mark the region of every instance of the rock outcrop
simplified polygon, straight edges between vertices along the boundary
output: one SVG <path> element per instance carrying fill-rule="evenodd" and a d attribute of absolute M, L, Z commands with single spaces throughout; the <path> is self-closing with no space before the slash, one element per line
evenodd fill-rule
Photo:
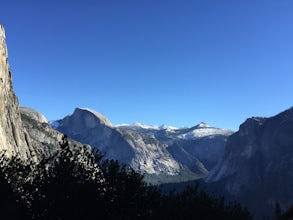
<path fill-rule="evenodd" d="M 33 109 L 26 107 L 19 107 L 20 109 L 21 114 L 22 114 L 26 115 L 32 119 L 41 123 L 47 123 L 48 125 L 48 122 L 45 116 L 41 113 Z"/>
<path fill-rule="evenodd" d="M 57 130 L 67 135 L 71 138 L 82 143 L 90 145 L 99 149 L 104 152 L 107 152 L 107 157 L 117 159 L 121 162 L 125 163 L 129 163 L 134 156 L 134 152 L 131 148 L 127 142 L 123 137 L 123 135 L 113 128 L 112 125 L 105 117 L 94 111 L 89 109 L 76 108 L 73 114 L 68 116 L 61 120 L 53 122 L 53 127 Z"/>
<path fill-rule="evenodd" d="M 31 141 L 38 156 L 50 157 L 56 153 L 60 150 L 60 142 L 64 134 L 61 133 L 51 127 L 48 123 L 44 115 L 37 111 L 27 107 L 20 107 L 20 111 L 23 124 L 24 127 L 28 133 L 31 139 Z M 71 139 L 68 139 L 69 145 L 73 150 L 75 148 L 78 149 L 84 145 Z M 91 146 L 86 146 L 89 148 Z"/>
<path fill-rule="evenodd" d="M 5 32 L 3 27 L 0 23 L 0 151 L 4 151 L 8 157 L 18 154 L 23 159 L 32 157 L 32 155 L 36 155 L 34 152 L 34 148 L 31 143 L 30 138 L 28 134 L 23 127 L 18 104 L 18 100 L 13 90 L 11 74 L 10 68 L 8 62 L 8 55 L 6 43 L 5 38 Z"/>

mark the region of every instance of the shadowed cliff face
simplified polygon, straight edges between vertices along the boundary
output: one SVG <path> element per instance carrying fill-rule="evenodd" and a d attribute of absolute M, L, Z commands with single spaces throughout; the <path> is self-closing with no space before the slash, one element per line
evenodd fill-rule
<path fill-rule="evenodd" d="M 225 190 L 242 201 L 252 209 L 250 210 L 259 217 L 263 215 L 271 215 L 276 201 L 279 201 L 282 208 L 284 209 L 293 204 L 293 112 L 293 107 L 271 118 L 250 118 L 240 126 L 240 130 L 228 138 L 223 158 L 211 172 L 207 178 L 208 182 L 215 182 L 223 185 Z"/>
<path fill-rule="evenodd" d="M 13 90 L 11 74 L 8 62 L 8 55 L 6 43 L 5 38 L 5 32 L 3 27 L 0 23 L 0 151 L 6 151 L 6 155 L 9 156 L 19 154 L 23 159 L 31 157 L 31 156 L 34 151 L 32 146 L 30 140 L 29 136 L 25 130 L 22 125 L 18 104 L 18 100 Z"/>

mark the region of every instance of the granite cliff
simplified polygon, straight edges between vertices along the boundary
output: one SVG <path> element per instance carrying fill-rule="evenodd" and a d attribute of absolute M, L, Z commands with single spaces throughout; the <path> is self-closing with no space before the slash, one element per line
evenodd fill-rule
<path fill-rule="evenodd" d="M 45 116 L 39 112 L 33 109 L 26 107 L 20 107 L 20 110 L 23 126 L 29 134 L 30 138 L 36 152 L 39 157 L 49 157 L 57 153 L 60 149 L 60 142 L 64 134 L 59 132 L 51 127 L 47 120 Z M 81 149 L 84 145 L 80 143 L 69 138 L 69 144 L 72 149 Z M 90 149 L 90 145 L 86 147 Z"/>
<path fill-rule="evenodd" d="M 284 211 L 293 204 L 293 124 L 293 108 L 291 108 L 273 117 L 267 118 L 255 117 L 247 119 L 240 127 L 238 132 L 235 133 L 228 138 L 224 154 L 221 160 L 209 174 L 206 180 L 206 182 L 222 186 L 224 190 L 250 208 L 255 217 L 261 219 L 267 216 L 272 216 L 277 200 Z"/>
<path fill-rule="evenodd" d="M 0 151 L 5 151 L 7 156 L 18 155 L 22 158 L 29 158 L 36 154 L 31 142 L 29 135 L 23 127 L 22 123 L 18 104 L 18 100 L 13 90 L 12 81 L 12 77 L 10 69 L 8 62 L 8 54 L 5 37 L 5 32 L 3 27 L 0 23 Z"/>

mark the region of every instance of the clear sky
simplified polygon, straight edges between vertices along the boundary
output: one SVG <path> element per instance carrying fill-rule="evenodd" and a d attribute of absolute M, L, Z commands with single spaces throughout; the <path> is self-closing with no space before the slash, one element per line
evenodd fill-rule
<path fill-rule="evenodd" d="M 293 0 L 287 0 L 155 0 L 18 0 L 0 0 L 0 22 L 5 26 L 14 87 L 21 105 L 31 107 L 43 113 L 49 120 L 62 118 L 72 113 L 75 107 L 89 107 L 103 114 L 114 124 L 139 122 L 154 125 L 193 126 L 203 121 L 213 126 L 237 130 L 239 125 L 248 117 L 257 116 L 271 116 L 293 106 Z"/>

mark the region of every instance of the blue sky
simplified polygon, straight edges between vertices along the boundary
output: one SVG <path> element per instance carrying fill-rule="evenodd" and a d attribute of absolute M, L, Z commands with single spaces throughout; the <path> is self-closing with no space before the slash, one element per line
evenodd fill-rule
<path fill-rule="evenodd" d="M 72 0 L 30 0 L 26 1 L 0 0 L 0 20 L 6 30 L 10 66 L 13 74 L 13 84 L 21 105 L 31 107 L 43 113 L 49 120 L 62 118 L 72 113 L 75 107 L 89 107 L 105 115 L 113 124 L 138 122 L 157 125 L 164 124 L 176 126 L 192 126 L 204 121 L 213 126 L 237 130 L 239 125 L 248 117 L 257 116 L 272 116 L 292 106 L 293 84 L 293 0 L 238 0 L 223 1 L 213 0 L 192 1 L 186 0 Z"/>

